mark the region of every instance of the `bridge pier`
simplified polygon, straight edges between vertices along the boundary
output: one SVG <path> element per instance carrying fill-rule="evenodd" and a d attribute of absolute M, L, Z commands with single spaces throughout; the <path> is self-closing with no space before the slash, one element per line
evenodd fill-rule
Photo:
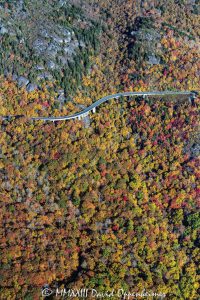
<path fill-rule="evenodd" d="M 52 117 L 31 117 L 27 119 L 36 121 L 39 120 L 47 121 L 51 121 L 55 122 L 63 120 L 78 119 L 80 120 L 89 114 L 89 111 L 92 111 L 94 113 L 96 112 L 96 107 L 97 107 L 102 103 L 103 103 L 111 99 L 115 99 L 122 97 L 133 97 L 138 96 L 143 97 L 143 99 L 147 98 L 150 103 L 154 100 L 149 100 L 149 96 L 154 96 L 161 95 L 159 96 L 170 95 L 187 95 L 192 105 L 195 105 L 195 98 L 199 96 L 199 92 L 195 91 L 179 91 L 181 92 L 175 91 L 155 91 L 151 92 L 145 91 L 147 92 L 130 92 L 118 93 L 113 95 L 109 95 L 102 98 L 97 101 L 86 109 L 87 111 L 86 113 L 82 113 L 80 112 L 78 116 L 77 113 L 68 116 Z M 10 120 L 11 117 L 15 117 L 16 118 L 17 116 L 0 116 L 0 118 L 3 118 L 3 120 Z M 96 106 L 95 108 L 94 105 L 96 105 Z"/>

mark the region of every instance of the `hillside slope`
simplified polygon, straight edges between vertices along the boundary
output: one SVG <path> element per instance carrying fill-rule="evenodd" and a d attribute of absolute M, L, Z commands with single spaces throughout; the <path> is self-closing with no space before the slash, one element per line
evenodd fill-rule
<path fill-rule="evenodd" d="M 48 299 L 56 299 L 56 288 L 69 290 L 82 288 L 95 289 L 100 293 L 113 293 L 113 299 L 127 298 L 126 293 L 141 293 L 145 291 L 151 295 L 150 299 L 163 296 L 169 300 L 198 299 L 199 279 L 198 266 L 199 258 L 199 194 L 200 190 L 199 173 L 199 120 L 200 98 L 190 101 L 184 96 L 119 98 L 103 104 L 92 114 L 81 120 L 62 122 L 27 121 L 27 116 L 60 116 L 77 112 L 104 96 L 115 93 L 127 91 L 176 90 L 199 90 L 199 12 L 198 1 L 180 0 L 165 0 L 145 1 L 103 0 L 37 1 L 1 1 L 0 18 L 0 63 L 1 67 L 0 86 L 0 115 L 22 115 L 26 117 L 0 120 L 0 300 L 29 300 L 42 299 L 42 289 L 47 288 L 54 292 Z M 62 51 L 62 47 L 72 47 L 79 42 L 84 47 L 75 47 L 69 63 L 63 65 L 56 59 L 60 56 L 70 59 Z M 56 45 L 57 53 L 51 58 L 48 53 L 49 45 Z M 36 78 L 44 72 L 53 76 L 40 81 Z M 31 91 L 26 78 L 34 85 Z M 53 62 L 58 68 L 52 68 L 49 61 Z M 125 294 L 119 296 L 119 289 Z"/>

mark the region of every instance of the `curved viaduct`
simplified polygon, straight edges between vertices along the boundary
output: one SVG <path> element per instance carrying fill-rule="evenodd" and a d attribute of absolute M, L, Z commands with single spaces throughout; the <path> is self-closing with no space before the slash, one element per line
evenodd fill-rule
<path fill-rule="evenodd" d="M 120 97 L 139 96 L 144 96 L 142 97 L 149 96 L 155 96 L 176 95 L 185 95 L 190 96 L 190 99 L 195 97 L 197 93 L 198 92 L 192 91 L 164 91 L 154 91 L 150 92 L 124 92 L 106 96 L 98 100 L 80 112 L 70 115 L 66 116 L 54 117 L 31 117 L 27 119 L 32 120 L 38 121 L 37 120 L 49 121 L 53 121 L 53 122 L 57 121 L 61 121 L 73 119 L 79 119 L 86 117 L 89 113 L 91 110 L 94 114 L 96 111 L 96 107 L 97 107 L 103 103 L 106 102 L 111 99 L 116 99 Z M 22 117 L 21 115 L 19 116 L 9 116 L 1 117 L 4 119 L 9 119 L 13 117 Z"/>

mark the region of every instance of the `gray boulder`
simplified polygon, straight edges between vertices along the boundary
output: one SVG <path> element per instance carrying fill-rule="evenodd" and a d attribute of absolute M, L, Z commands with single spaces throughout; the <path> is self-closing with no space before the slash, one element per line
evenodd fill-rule
<path fill-rule="evenodd" d="M 41 74 L 40 73 L 37 77 L 37 80 L 46 80 L 44 79 L 48 80 L 52 80 L 53 78 L 54 77 L 50 74 L 46 72 L 45 72 Z"/>
<path fill-rule="evenodd" d="M 28 85 L 29 81 L 28 79 L 22 76 L 21 76 L 19 77 L 18 78 L 18 85 L 19 87 L 23 87 Z"/>
<path fill-rule="evenodd" d="M 148 62 L 150 63 L 148 64 L 157 65 L 155 64 L 160 64 L 160 58 L 159 58 L 154 55 L 150 55 L 149 58 Z"/>
<path fill-rule="evenodd" d="M 62 38 L 58 36 L 54 36 L 53 39 L 56 43 L 60 44 L 63 43 L 63 39 Z"/>
<path fill-rule="evenodd" d="M 70 45 L 70 46 L 64 48 L 64 52 L 69 55 L 71 56 L 74 52 L 74 48 Z"/>
<path fill-rule="evenodd" d="M 135 31 L 131 31 L 131 35 L 133 36 L 137 34 L 139 32 Z"/>
<path fill-rule="evenodd" d="M 71 40 L 71 36 L 67 36 L 69 37 L 65 37 L 63 40 L 65 44 L 66 42 L 66 44 L 70 42 Z"/>
<path fill-rule="evenodd" d="M 64 94 L 64 89 L 60 89 L 59 91 L 58 89 L 58 94 Z"/>
<path fill-rule="evenodd" d="M 85 43 L 82 41 L 79 42 L 80 47 L 84 48 L 85 47 Z"/>
<path fill-rule="evenodd" d="M 45 38 L 48 38 L 49 37 L 49 33 L 47 29 L 43 28 L 40 33 L 41 36 Z"/>
<path fill-rule="evenodd" d="M 18 76 L 15 74 L 12 75 L 12 80 L 15 81 L 17 80 Z"/>
<path fill-rule="evenodd" d="M 61 7 L 66 4 L 66 0 L 60 0 L 59 3 L 59 4 Z"/>
<path fill-rule="evenodd" d="M 70 31 L 65 28 L 61 29 L 62 33 L 64 36 L 68 36 L 68 37 L 72 35 L 71 31 Z"/>
<path fill-rule="evenodd" d="M 63 65 L 66 65 L 68 62 L 68 57 L 62 56 L 58 56 L 59 63 Z"/>
<path fill-rule="evenodd" d="M 39 39 L 39 38 L 33 42 L 33 49 L 38 53 L 36 54 L 41 54 L 46 50 L 48 46 L 48 42 L 42 39 Z"/>
<path fill-rule="evenodd" d="M 26 88 L 27 92 L 31 92 L 35 91 L 38 87 L 36 84 L 29 83 Z"/>
<path fill-rule="evenodd" d="M 8 31 L 3 25 L 0 30 L 0 34 L 3 35 L 7 33 L 8 33 Z"/>
<path fill-rule="evenodd" d="M 60 102 L 64 102 L 65 100 L 65 98 L 63 94 L 60 94 L 58 97 L 58 101 Z"/>
<path fill-rule="evenodd" d="M 44 70 L 44 66 L 40 65 L 38 65 L 34 68 L 37 70 Z"/>
<path fill-rule="evenodd" d="M 56 65 L 55 64 L 53 61 L 48 61 L 47 64 L 48 68 L 53 69 L 54 69 Z"/>

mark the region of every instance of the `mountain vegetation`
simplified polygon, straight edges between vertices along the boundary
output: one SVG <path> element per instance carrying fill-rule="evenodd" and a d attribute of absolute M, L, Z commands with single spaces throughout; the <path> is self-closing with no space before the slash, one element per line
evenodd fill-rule
<path fill-rule="evenodd" d="M 0 118 L 0 284 L 0 300 L 26 299 L 43 299 L 41 291 L 46 285 L 54 291 L 57 287 L 69 289 L 95 289 L 102 293 L 122 289 L 126 292 L 140 293 L 144 291 L 166 295 L 165 299 L 175 300 L 198 299 L 199 279 L 199 196 L 200 192 L 199 171 L 200 138 L 199 121 L 200 98 L 191 99 L 185 96 L 122 97 L 101 105 L 96 112 L 80 120 L 71 120 L 64 122 L 31 121 L 26 117 L 67 115 L 79 111 L 105 95 L 125 91 L 182 90 L 199 91 L 199 10 L 198 1 L 181 0 L 157 1 L 88 0 L 52 1 L 39 0 L 35 1 L 0 1 L 0 116 L 12 116 L 7 120 Z M 52 56 L 48 54 L 48 47 L 53 43 L 58 51 Z M 59 60 L 59 56 L 65 57 L 66 64 Z M 68 47 L 68 52 L 63 52 L 62 47 Z"/>

